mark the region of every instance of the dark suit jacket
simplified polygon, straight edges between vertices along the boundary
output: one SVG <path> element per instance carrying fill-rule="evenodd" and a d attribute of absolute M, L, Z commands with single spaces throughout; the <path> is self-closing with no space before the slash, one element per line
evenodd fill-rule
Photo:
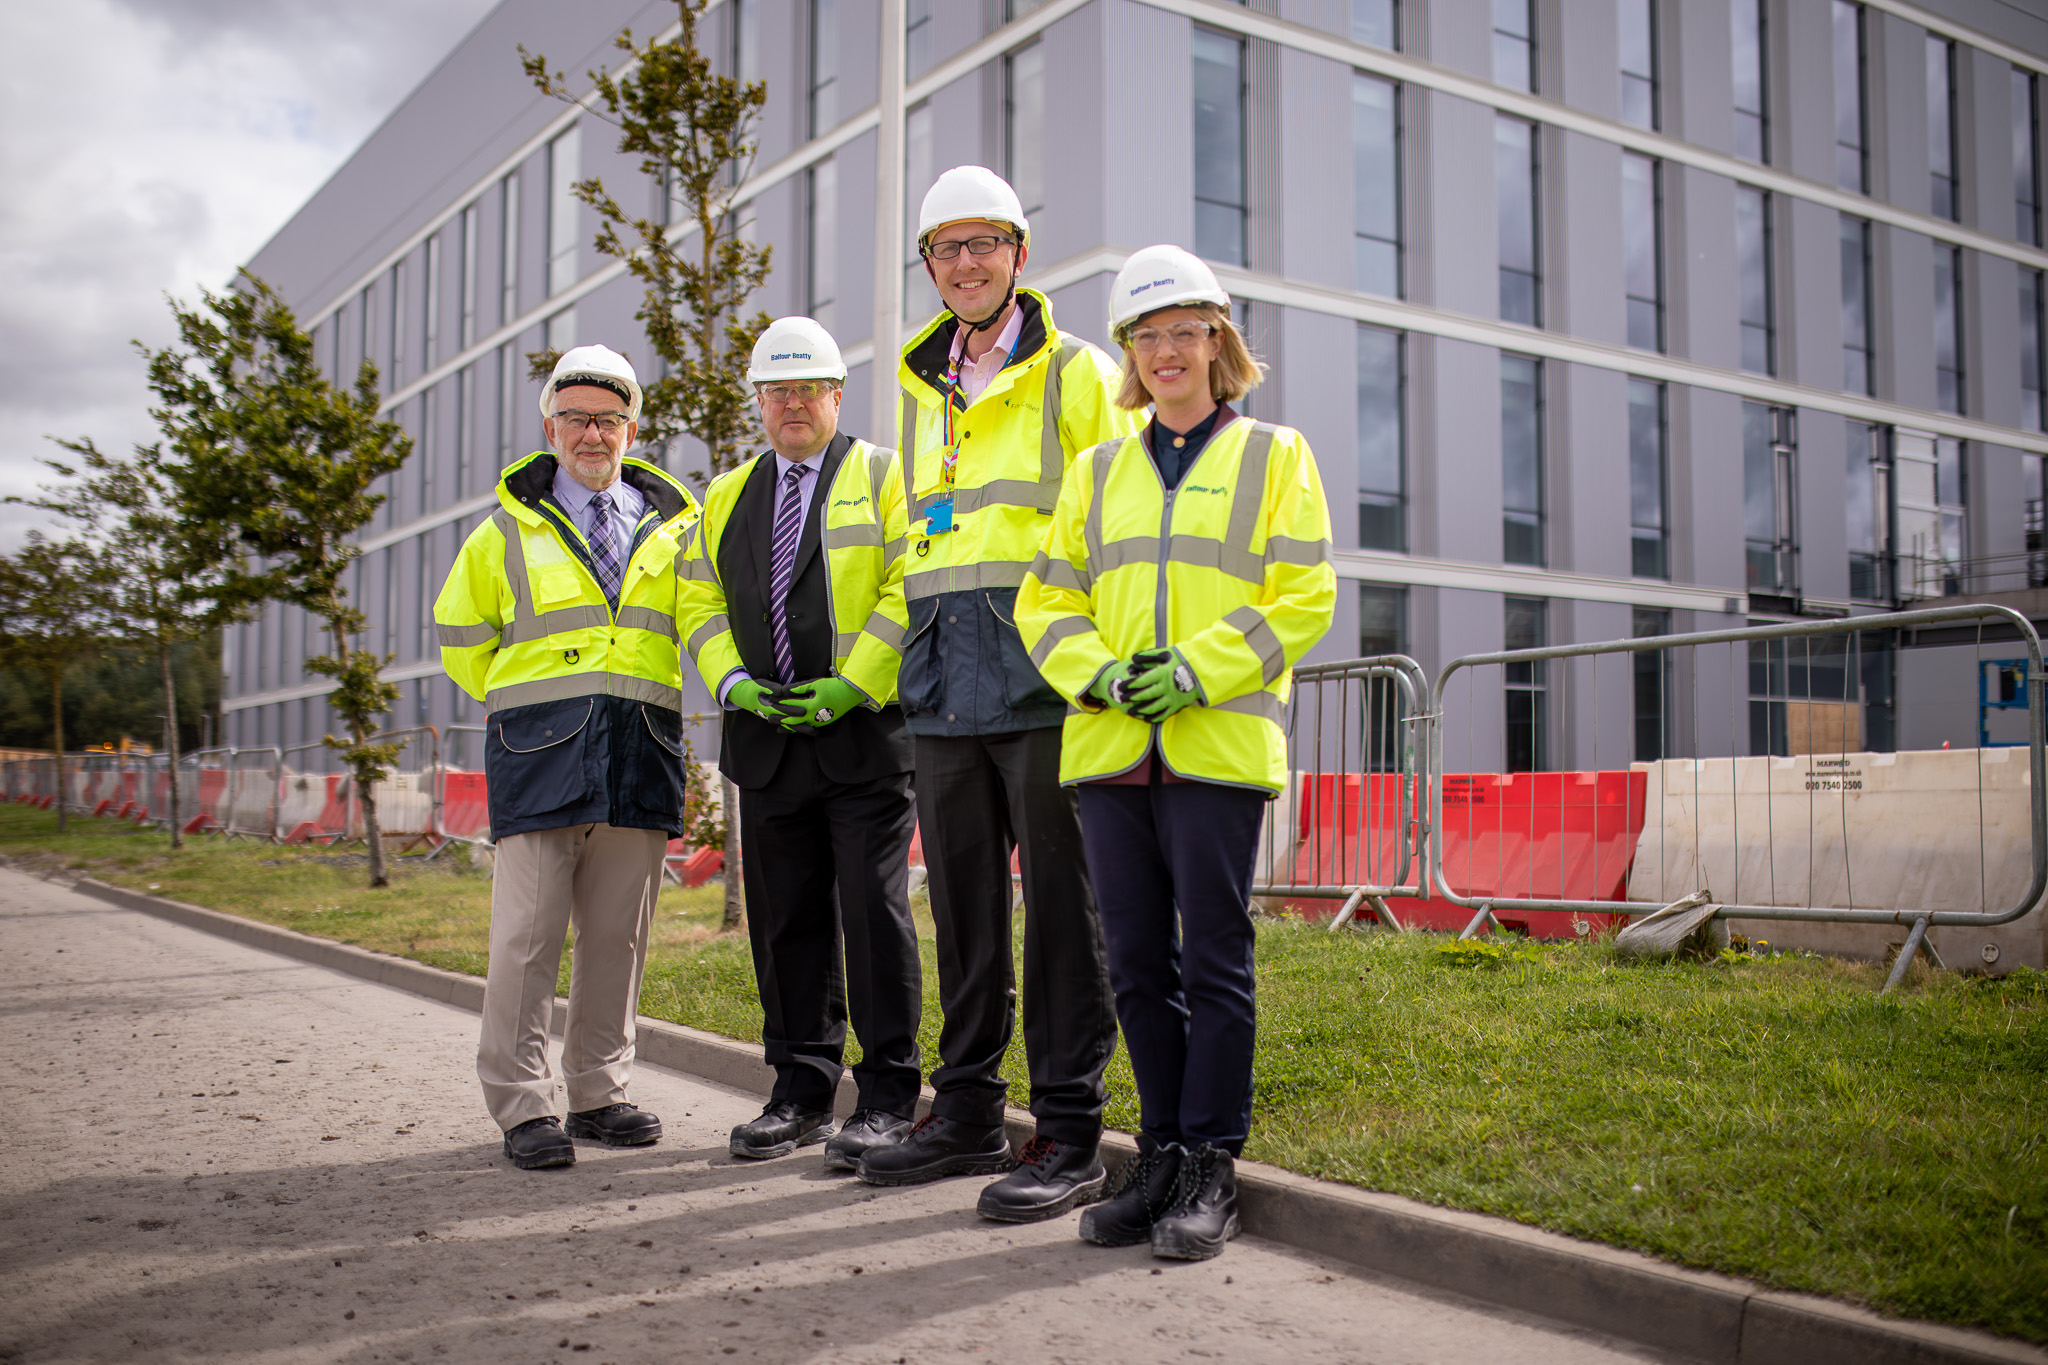
<path fill-rule="evenodd" d="M 764 787 L 773 780 L 789 744 L 815 744 L 819 768 L 830 781 L 852 784 L 911 771 L 912 756 L 900 709 L 892 703 L 877 713 L 863 706 L 825 727 L 791 734 L 747 711 L 724 712 L 720 770 L 743 789 Z M 719 575 L 726 588 L 727 613 L 742 662 L 752 676 L 765 682 L 777 677 L 768 603 L 772 579 L 771 546 L 779 463 L 771 453 L 755 462 L 717 551 Z M 827 676 L 832 671 L 836 633 L 827 595 L 827 558 L 821 547 L 827 494 L 853 442 L 841 432 L 823 453 L 819 477 L 813 480 L 809 512 L 799 544 L 785 612 L 797 682 Z"/>

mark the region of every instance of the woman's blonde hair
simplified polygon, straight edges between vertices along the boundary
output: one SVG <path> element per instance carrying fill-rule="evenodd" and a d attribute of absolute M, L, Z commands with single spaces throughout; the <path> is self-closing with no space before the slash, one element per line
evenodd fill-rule
<path fill-rule="evenodd" d="M 1211 396 L 1219 402 L 1237 402 L 1261 381 L 1268 366 L 1255 358 L 1225 309 L 1211 303 L 1182 304 L 1211 326 L 1219 344 L 1218 354 L 1208 367 Z M 1128 411 L 1143 408 L 1153 401 L 1140 376 L 1135 353 L 1127 338 L 1129 331 L 1144 323 L 1142 316 L 1124 330 L 1122 384 L 1114 402 Z"/>

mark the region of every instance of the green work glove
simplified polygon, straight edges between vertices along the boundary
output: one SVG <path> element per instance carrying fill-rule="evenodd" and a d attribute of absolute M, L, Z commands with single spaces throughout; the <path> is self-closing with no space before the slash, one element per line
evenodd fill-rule
<path fill-rule="evenodd" d="M 1132 661 L 1120 660 L 1111 664 L 1096 680 L 1085 695 L 1107 707 L 1128 715 L 1132 709 L 1132 702 L 1128 692 L 1129 683 L 1136 669 Z"/>
<path fill-rule="evenodd" d="M 1138 670 L 1129 682 L 1130 712 L 1135 718 L 1150 724 L 1159 724 L 1172 715 L 1199 700 L 1199 694 L 1194 674 L 1176 648 L 1139 654 L 1132 661 Z"/>
<path fill-rule="evenodd" d="M 744 679 L 734 684 L 727 694 L 728 701 L 737 708 L 754 714 L 764 720 L 779 724 L 802 714 L 800 708 L 785 700 L 787 690 L 779 683 L 764 684 L 752 679 Z"/>
<path fill-rule="evenodd" d="M 819 729 L 828 726 L 865 702 L 864 694 L 844 680 L 835 676 L 827 676 L 794 685 L 786 694 L 788 701 L 801 708 L 799 715 L 784 723 L 784 728 L 792 730 L 804 725 Z"/>

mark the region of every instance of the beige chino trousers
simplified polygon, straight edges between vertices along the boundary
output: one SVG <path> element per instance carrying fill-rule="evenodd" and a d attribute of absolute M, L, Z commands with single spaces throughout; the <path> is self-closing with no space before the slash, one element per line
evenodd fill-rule
<path fill-rule="evenodd" d="M 496 844 L 489 959 L 477 1067 L 489 1113 L 502 1129 L 562 1113 L 560 1088 L 550 1068 L 547 1047 L 565 935 L 573 927 L 575 938 L 562 1061 L 569 1112 L 582 1112 L 625 1100 L 635 1048 L 637 1003 L 667 837 L 661 831 L 586 824 L 508 836 Z"/>

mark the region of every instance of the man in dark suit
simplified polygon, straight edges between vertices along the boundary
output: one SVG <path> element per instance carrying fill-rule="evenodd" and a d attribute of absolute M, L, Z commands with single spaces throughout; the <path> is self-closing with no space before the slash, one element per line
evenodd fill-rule
<path fill-rule="evenodd" d="M 826 1139 L 826 1168 L 853 1170 L 862 1154 L 907 1132 L 920 1081 L 921 970 L 908 900 L 908 847 L 915 828 L 911 752 L 895 697 L 906 626 L 903 585 L 906 515 L 896 454 L 839 433 L 837 419 L 846 368 L 834 340 L 810 318 L 784 318 L 769 326 L 755 347 L 749 372 L 772 449 L 712 482 L 678 583 L 677 632 L 725 708 L 720 768 L 740 789 L 742 868 L 751 944 L 763 1010 L 765 1059 L 778 1075 L 761 1116 L 732 1130 L 733 1155 L 768 1159 Z M 849 1014 L 862 1046 L 856 1110 L 838 1134 L 831 1126 Z"/>

